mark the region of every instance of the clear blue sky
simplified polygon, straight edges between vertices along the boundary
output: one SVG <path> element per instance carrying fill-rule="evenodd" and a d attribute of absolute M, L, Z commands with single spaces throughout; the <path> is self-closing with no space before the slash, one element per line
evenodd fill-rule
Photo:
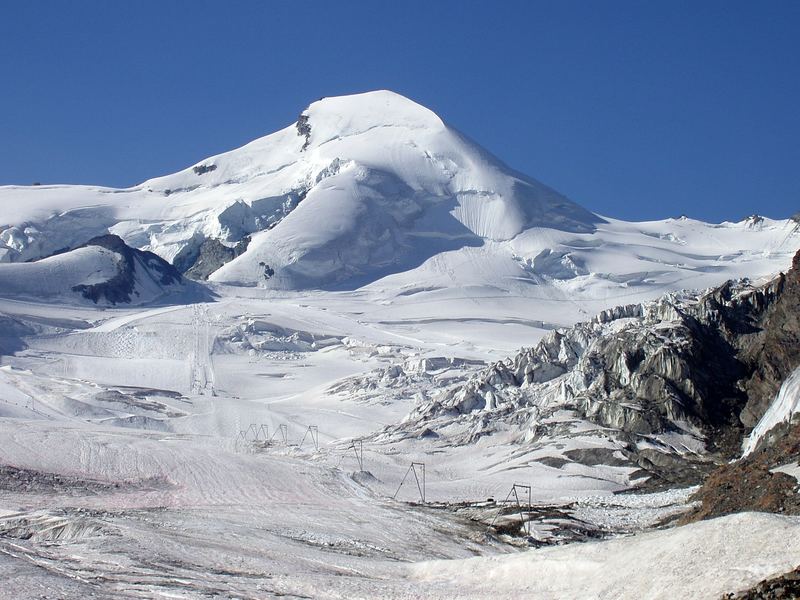
<path fill-rule="evenodd" d="M 685 214 L 707 220 L 737 219 L 754 212 L 783 218 L 800 210 L 800 1 L 549 1 L 545 2 L 389 1 L 78 1 L 3 1 L 0 13 L 0 183 L 65 182 L 126 186 L 176 170 L 290 124 L 305 106 L 320 97 L 388 87 L 427 106 L 515 168 L 549 184 L 590 209 L 611 216 L 640 220 Z"/>

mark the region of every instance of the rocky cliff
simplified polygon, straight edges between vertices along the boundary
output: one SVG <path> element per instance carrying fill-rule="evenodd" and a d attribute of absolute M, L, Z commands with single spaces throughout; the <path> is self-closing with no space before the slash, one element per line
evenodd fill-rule
<path fill-rule="evenodd" d="M 780 296 L 774 307 L 766 313 L 760 323 L 761 329 L 760 334 L 743 353 L 742 359 L 753 366 L 753 372 L 744 385 L 748 400 L 740 418 L 747 427 L 753 427 L 766 410 L 783 382 L 800 363 L 800 251 L 794 258 L 791 270 L 785 275 L 781 275 L 774 284 Z"/>

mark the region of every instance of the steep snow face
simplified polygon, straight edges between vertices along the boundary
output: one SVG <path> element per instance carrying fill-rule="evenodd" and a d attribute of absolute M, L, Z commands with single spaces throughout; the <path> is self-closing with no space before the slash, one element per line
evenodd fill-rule
<path fill-rule="evenodd" d="M 92 285 L 109 280 L 117 274 L 120 256 L 112 251 L 96 247 L 83 247 L 69 252 L 30 263 L 0 265 L 0 295 L 9 296 L 50 297 L 60 295 L 78 285 Z"/>
<path fill-rule="evenodd" d="M 317 165 L 307 177 L 305 198 L 289 216 L 272 229 L 255 235 L 250 251 L 212 275 L 213 280 L 242 283 L 272 280 L 270 284 L 294 289 L 354 280 L 364 283 L 381 275 L 413 268 L 442 251 L 482 245 L 485 240 L 509 240 L 530 226 L 555 227 L 572 231 L 589 232 L 600 219 L 541 184 L 518 175 L 447 126 L 433 112 L 391 92 L 376 92 L 352 97 L 326 99 L 312 104 L 297 123 L 297 132 L 303 140 L 300 163 Z"/>
<path fill-rule="evenodd" d="M 772 404 L 753 430 L 748 438 L 743 441 L 743 455 L 746 456 L 755 450 L 760 440 L 777 425 L 791 420 L 794 415 L 800 411 L 800 366 L 785 381 Z"/>

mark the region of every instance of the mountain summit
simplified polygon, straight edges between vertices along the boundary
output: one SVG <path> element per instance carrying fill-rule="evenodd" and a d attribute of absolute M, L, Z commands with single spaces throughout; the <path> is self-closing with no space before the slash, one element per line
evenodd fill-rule
<path fill-rule="evenodd" d="M 510 170 L 503 163 L 447 125 L 430 110 L 394 92 L 376 91 L 357 95 L 322 99 L 310 105 L 291 126 L 230 152 L 214 156 L 173 175 L 151 179 L 132 189 L 116 190 L 78 186 L 7 187 L 0 190 L 3 200 L 18 206 L 15 217 L 0 233 L 0 260 L 14 261 L 38 258 L 66 245 L 72 247 L 106 231 L 119 235 L 131 245 L 156 252 L 176 264 L 190 265 L 209 239 L 228 247 L 253 237 L 247 249 L 211 276 L 214 280 L 247 284 L 266 283 L 292 288 L 318 286 L 408 269 L 444 250 L 510 239 L 531 226 L 590 233 L 600 219 L 543 184 Z M 56 231 L 61 241 L 49 243 Z"/>
<path fill-rule="evenodd" d="M 485 240 L 509 240 L 527 228 L 538 226 L 585 232 L 592 231 L 598 218 L 540 183 L 513 172 L 495 158 L 448 127 L 433 112 L 395 93 L 383 91 L 317 101 L 302 113 L 295 127 L 297 139 L 288 144 L 283 131 L 259 141 L 265 145 L 280 144 L 293 150 L 293 162 L 287 165 L 271 165 L 271 170 L 292 172 L 289 191 L 303 201 L 273 229 L 255 235 L 248 253 L 220 270 L 213 278 L 228 281 L 253 281 L 260 274 L 253 270 L 264 262 L 287 287 L 305 287 L 408 269 L 445 250 L 481 245 Z M 274 156 L 275 152 L 265 149 L 264 156 Z"/>
<path fill-rule="evenodd" d="M 536 298 L 571 298 L 578 293 L 608 300 L 635 285 L 649 297 L 656 288 L 673 288 L 689 278 L 696 285 L 712 285 L 741 273 L 760 275 L 775 272 L 775 261 L 789 261 L 795 222 L 775 222 L 759 217 L 738 223 L 713 225 L 682 219 L 639 224 L 600 218 L 543 184 L 512 169 L 447 124 L 429 109 L 388 90 L 322 99 L 303 109 L 295 123 L 235 150 L 213 156 L 175 174 L 154 178 L 127 190 L 71 185 L 0 187 L 0 263 L 30 261 L 78 247 L 96 236 L 115 234 L 131 247 L 157 254 L 189 277 L 230 284 L 288 289 L 353 289 L 379 281 L 396 289 L 484 286 L 530 297 L 532 288 L 546 282 L 551 291 Z"/>

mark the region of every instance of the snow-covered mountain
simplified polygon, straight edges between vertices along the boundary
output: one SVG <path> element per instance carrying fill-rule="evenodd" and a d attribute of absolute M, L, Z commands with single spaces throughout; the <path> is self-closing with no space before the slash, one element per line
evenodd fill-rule
<path fill-rule="evenodd" d="M 508 240 L 531 226 L 555 227 L 569 231 L 590 232 L 602 220 L 540 183 L 516 173 L 447 126 L 434 113 L 397 94 L 381 91 L 356 96 L 321 100 L 304 111 L 296 124 L 231 152 L 216 156 L 174 175 L 153 179 L 127 191 L 68 186 L 3 189 L 3 203 L 17 208 L 9 212 L 13 220 L 0 236 L 6 247 L 5 260 L 25 260 L 54 250 L 52 243 L 72 244 L 107 227 L 131 244 L 157 252 L 170 261 L 183 256 L 208 237 L 230 244 L 255 233 L 250 250 L 213 278 L 250 284 L 263 281 L 274 270 L 274 278 L 289 287 L 309 287 L 388 269 L 397 270 L 418 263 L 443 250 L 481 244 L 483 240 Z"/>
<path fill-rule="evenodd" d="M 704 491 L 703 514 L 725 514 L 732 496 L 744 498 L 734 510 L 766 508 L 746 498 L 771 496 L 767 509 L 800 514 L 793 476 L 800 450 L 791 417 L 798 404 L 796 378 L 782 384 L 800 361 L 800 257 L 784 278 L 800 241 L 797 221 L 757 217 L 711 225 L 683 217 L 636 224 L 595 215 L 537 181 L 511 170 L 426 109 L 389 91 L 316 101 L 285 129 L 176 173 L 124 190 L 86 186 L 0 187 L 0 571 L 9 573 L 7 594 L 22 598 L 41 588 L 56 596 L 399 597 L 488 597 L 498 586 L 452 585 L 467 571 L 528 572 L 532 563 L 567 565 L 521 579 L 529 594 L 571 598 L 588 590 L 635 599 L 652 591 L 654 572 L 672 595 L 713 597 L 787 571 L 797 565 L 797 519 L 748 515 L 603 543 L 578 544 L 502 559 L 522 546 L 558 544 L 641 532 L 686 511 L 693 484 L 764 415 L 748 465 L 757 463 L 763 488 L 735 472 Z M 682 559 L 688 546 L 706 557 L 688 580 Z M 644 481 L 671 485 L 666 491 L 614 495 Z M 518 597 L 522 588 L 514 578 L 499 597 Z M 621 564 L 648 575 L 632 585 Z M 572 561 L 592 567 L 576 580 Z M 513 506 L 509 490 L 530 492 Z M 425 563 L 479 555 L 472 562 Z"/>
<path fill-rule="evenodd" d="M 492 286 L 529 296 L 530 287 L 547 282 L 556 295 L 610 296 L 634 288 L 711 285 L 728 277 L 770 275 L 787 262 L 795 244 L 796 222 L 755 218 L 717 225 L 682 219 L 645 223 L 628 223 L 595 215 L 539 182 L 513 170 L 448 125 L 429 110 L 393 92 L 381 91 L 327 99 L 312 103 L 291 126 L 238 149 L 209 158 L 185 170 L 123 190 L 85 186 L 0 187 L 0 262 L 17 262 L 40 258 L 108 232 L 119 236 L 132 247 L 152 251 L 193 276 L 225 283 L 295 289 L 362 286 L 383 278 L 390 287 L 428 289 L 469 285 Z"/>

